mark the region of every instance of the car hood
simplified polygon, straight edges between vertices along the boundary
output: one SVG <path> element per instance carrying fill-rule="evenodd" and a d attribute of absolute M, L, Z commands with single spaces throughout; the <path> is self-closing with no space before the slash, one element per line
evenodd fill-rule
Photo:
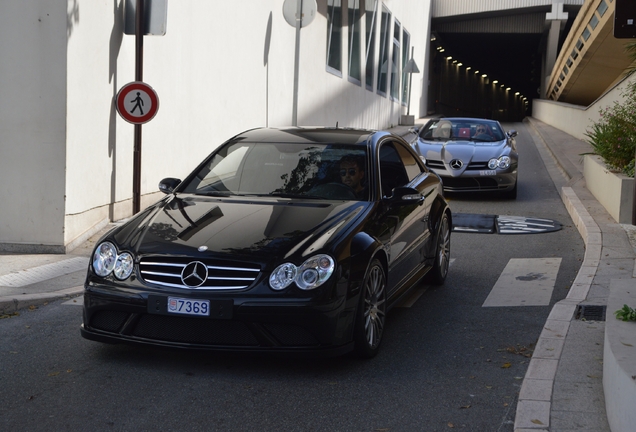
<path fill-rule="evenodd" d="M 442 161 L 448 170 L 452 160 L 460 160 L 462 163 L 462 168 L 449 170 L 453 176 L 459 176 L 466 170 L 471 162 L 486 162 L 492 158 L 496 158 L 509 153 L 508 147 L 505 140 L 504 141 L 490 142 L 459 141 L 437 142 L 424 141 L 418 144 L 420 153 L 428 160 Z"/>
<path fill-rule="evenodd" d="M 189 195 L 184 197 L 169 196 L 140 214 L 113 234 L 120 248 L 129 249 L 141 255 L 165 254 L 202 257 L 211 256 L 226 256 L 235 259 L 265 262 L 273 258 L 288 258 L 297 253 L 304 256 L 319 250 L 328 250 L 338 236 L 358 218 L 370 204 L 365 202 L 297 201 L 270 199 L 209 198 Z"/>

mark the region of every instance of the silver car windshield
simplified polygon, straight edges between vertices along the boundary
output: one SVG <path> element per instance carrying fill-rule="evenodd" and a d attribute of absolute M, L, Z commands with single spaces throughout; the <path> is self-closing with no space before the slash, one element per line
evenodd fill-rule
<path fill-rule="evenodd" d="M 440 119 L 429 122 L 420 132 L 419 135 L 423 140 L 430 141 L 471 141 L 478 145 L 481 143 L 489 143 L 498 142 L 504 140 L 504 133 L 498 123 L 493 121 L 474 119 L 464 119 L 458 120 Z"/>

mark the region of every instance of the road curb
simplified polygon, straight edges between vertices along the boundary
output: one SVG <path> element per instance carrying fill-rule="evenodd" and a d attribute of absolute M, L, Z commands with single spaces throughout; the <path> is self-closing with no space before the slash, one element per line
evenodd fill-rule
<path fill-rule="evenodd" d="M 13 313 L 19 310 L 32 306 L 38 306 L 49 302 L 82 294 L 84 287 L 82 286 L 78 286 L 57 291 L 44 293 L 16 295 L 0 297 L 0 314 L 4 314 Z"/>
<path fill-rule="evenodd" d="M 556 303 L 550 313 L 541 333 L 520 390 L 514 426 L 514 432 L 532 431 L 537 432 L 549 431 L 550 426 L 551 406 L 557 369 L 573 316 L 579 303 L 585 300 L 600 261 L 601 243 L 600 229 L 571 187 L 562 187 L 561 197 L 570 216 L 583 239 L 586 246 L 583 264 L 580 268 L 566 298 Z"/>

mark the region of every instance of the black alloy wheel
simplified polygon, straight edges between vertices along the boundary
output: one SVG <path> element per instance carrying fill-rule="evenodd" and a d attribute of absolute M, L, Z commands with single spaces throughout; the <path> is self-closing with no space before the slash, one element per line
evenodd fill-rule
<path fill-rule="evenodd" d="M 383 267 L 379 260 L 374 259 L 369 268 L 365 277 L 360 298 L 360 303 L 357 314 L 354 337 L 355 343 L 355 351 L 358 356 L 362 358 L 371 358 L 375 356 L 379 350 L 382 339 L 386 317 L 386 275 Z"/>
<path fill-rule="evenodd" d="M 429 282 L 434 285 L 442 285 L 447 277 L 450 263 L 450 243 L 451 229 L 448 214 L 444 213 L 439 224 L 436 242 L 436 248 L 433 268 L 429 271 L 428 278 Z"/>

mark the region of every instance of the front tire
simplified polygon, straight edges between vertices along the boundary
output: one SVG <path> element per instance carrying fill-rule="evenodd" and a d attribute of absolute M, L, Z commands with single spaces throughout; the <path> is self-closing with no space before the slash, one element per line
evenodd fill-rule
<path fill-rule="evenodd" d="M 361 292 L 359 305 L 357 313 L 354 333 L 355 353 L 358 357 L 367 359 L 375 357 L 377 354 L 381 343 L 385 324 L 386 314 L 386 276 L 384 268 L 378 259 L 374 259 L 371 264 L 365 276 Z"/>

